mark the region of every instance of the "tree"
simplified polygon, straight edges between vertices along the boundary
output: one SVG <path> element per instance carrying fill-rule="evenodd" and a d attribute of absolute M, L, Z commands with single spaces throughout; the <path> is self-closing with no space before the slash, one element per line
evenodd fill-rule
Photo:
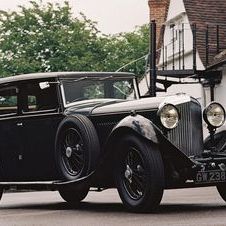
<path fill-rule="evenodd" d="M 106 56 L 105 61 L 104 59 L 105 65 L 105 69 L 109 70 L 114 71 L 127 64 L 148 54 L 149 46 L 149 41 L 148 43 L 149 36 L 149 32 L 148 25 L 146 24 L 136 28 L 135 31 L 131 32 L 116 34 L 118 35 L 109 36 L 105 46 Z M 145 59 L 146 58 L 142 58 L 141 60 L 126 67 L 123 70 L 132 72 L 141 75 L 144 73 Z"/>
<path fill-rule="evenodd" d="M 67 71 L 96 70 L 100 62 L 98 61 L 100 48 L 100 44 L 98 40 L 99 31 L 95 28 L 95 24 L 84 16 L 83 17 L 83 21 L 72 17 L 71 9 L 67 1 L 63 6 L 56 4 L 54 5 L 50 3 L 43 5 L 35 1 L 31 1 L 31 7 L 27 8 L 20 6 L 20 12 L 10 12 L 0 11 L 0 72 L 2 76 L 43 71 Z"/>
<path fill-rule="evenodd" d="M 74 18 L 72 12 L 70 5 L 67 1 L 62 5 L 49 3 L 45 5 L 41 1 L 31 1 L 29 7 L 20 6 L 18 11 L 10 12 L 0 11 L 0 77 L 5 76 L 28 73 L 54 71 L 114 71 L 133 60 L 142 56 L 148 52 L 148 29 L 145 25 L 136 29 L 134 32 L 124 33 L 112 36 L 103 35 L 96 27 L 96 23 L 88 19 L 82 14 L 82 19 Z M 143 72 L 143 64 L 138 63 L 138 73 Z M 125 70 L 134 71 L 134 65 L 132 65 Z"/>

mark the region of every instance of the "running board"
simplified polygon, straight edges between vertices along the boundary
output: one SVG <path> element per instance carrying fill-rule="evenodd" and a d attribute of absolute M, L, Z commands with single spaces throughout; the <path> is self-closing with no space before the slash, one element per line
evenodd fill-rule
<path fill-rule="evenodd" d="M 3 186 L 10 186 L 25 185 L 53 185 L 58 183 L 58 181 L 43 181 L 31 182 L 27 181 L 29 182 L 0 182 L 0 185 Z"/>
<path fill-rule="evenodd" d="M 31 181 L 25 182 L 27 181 L 19 182 L 0 182 L 0 186 L 5 187 L 17 187 L 18 189 L 23 188 L 30 189 L 28 188 L 36 189 L 41 188 L 58 189 L 61 187 L 65 187 L 69 189 L 75 187 L 87 185 L 90 181 L 91 176 L 94 174 L 94 170 L 93 172 L 86 176 L 75 180 L 67 181 L 35 181 L 29 182 Z"/>

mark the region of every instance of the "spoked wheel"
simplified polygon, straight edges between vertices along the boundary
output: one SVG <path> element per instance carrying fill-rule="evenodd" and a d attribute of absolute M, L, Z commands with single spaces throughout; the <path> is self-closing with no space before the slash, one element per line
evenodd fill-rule
<path fill-rule="evenodd" d="M 146 212 L 155 211 L 159 204 L 162 198 L 164 186 L 164 171 L 163 164 L 160 152 L 155 145 L 144 139 L 133 135 L 128 135 L 122 139 L 118 147 L 119 150 L 118 155 L 117 163 L 115 173 L 115 179 L 117 188 L 120 196 L 124 204 L 130 211 L 137 212 Z"/>
<path fill-rule="evenodd" d="M 69 127 L 70 128 L 65 129 L 65 130 L 62 135 L 62 141 L 60 147 L 62 162 L 66 170 L 67 170 L 70 175 L 75 177 L 79 175 L 82 171 L 85 165 L 85 160 L 84 156 L 85 152 L 84 147 L 84 142 L 82 138 L 77 129 Z"/>
<path fill-rule="evenodd" d="M 222 183 L 218 185 L 217 184 L 217 189 L 220 195 L 225 202 L 226 202 L 226 183 Z"/>
<path fill-rule="evenodd" d="M 86 116 L 80 115 L 74 115 L 76 116 L 65 118 L 60 124 L 57 132 L 56 139 L 56 149 L 55 153 L 56 157 L 56 164 L 60 175 L 62 179 L 67 180 L 74 180 L 86 176 L 90 173 L 95 169 L 98 157 L 100 152 L 99 141 L 96 131 L 92 123 Z"/>
<path fill-rule="evenodd" d="M 125 188 L 127 191 L 130 197 L 135 200 L 139 200 L 142 196 L 144 193 L 144 188 L 146 177 L 145 179 L 144 167 L 144 163 L 142 157 L 137 149 L 133 147 L 129 147 L 128 153 L 127 154 L 125 158 L 125 171 L 123 181 Z"/>

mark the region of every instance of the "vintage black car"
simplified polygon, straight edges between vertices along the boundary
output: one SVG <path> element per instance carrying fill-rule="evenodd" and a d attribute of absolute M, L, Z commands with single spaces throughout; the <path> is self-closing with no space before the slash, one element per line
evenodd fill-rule
<path fill-rule="evenodd" d="M 9 77 L 0 79 L 0 197 L 3 191 L 13 187 L 19 189 L 43 189 L 58 190 L 63 199 L 72 204 L 77 204 L 85 198 L 90 188 L 99 191 L 116 187 L 124 204 L 129 210 L 137 212 L 154 211 L 158 207 L 165 189 L 205 186 L 216 186 L 222 198 L 226 201 L 226 134 L 224 130 L 216 134 L 216 129 L 225 123 L 225 110 L 221 105 L 215 102 L 211 103 L 202 111 L 200 104 L 197 100 L 185 94 L 181 94 L 165 97 L 141 97 L 139 91 L 135 75 L 128 73 L 98 73 L 58 72 L 56 73 L 41 73 Z M 203 119 L 208 125 L 210 136 L 203 142 Z"/>

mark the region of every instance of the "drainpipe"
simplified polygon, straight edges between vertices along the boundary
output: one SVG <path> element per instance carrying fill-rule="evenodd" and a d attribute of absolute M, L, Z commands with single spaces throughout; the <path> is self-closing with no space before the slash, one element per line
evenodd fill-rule
<path fill-rule="evenodd" d="M 149 73 L 150 79 L 150 83 L 149 92 L 151 97 L 155 97 L 156 95 L 156 79 L 157 75 L 156 60 L 156 24 L 155 20 L 152 20 L 150 24 L 150 44 L 149 42 L 150 48 L 149 47 L 150 51 L 149 55 L 150 59 L 149 58 L 150 65 L 150 69 Z"/>

